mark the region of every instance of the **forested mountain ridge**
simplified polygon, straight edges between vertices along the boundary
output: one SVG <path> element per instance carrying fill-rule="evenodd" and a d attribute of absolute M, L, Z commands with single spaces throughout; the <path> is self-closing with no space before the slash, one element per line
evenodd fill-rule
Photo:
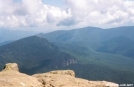
<path fill-rule="evenodd" d="M 129 57 L 134 58 L 134 54 L 133 56 L 132 52 L 134 49 L 134 26 L 123 26 L 125 27 L 120 27 L 108 29 L 104 29 L 93 27 L 87 27 L 78 29 L 70 30 L 66 31 L 66 30 L 57 31 L 48 33 L 43 35 L 44 34 L 40 34 L 41 36 L 46 38 L 47 39 L 51 42 L 58 43 L 66 43 L 77 44 L 77 45 L 86 47 L 94 50 L 100 52 L 108 53 L 121 54 L 121 55 Z M 122 50 L 123 48 L 123 52 Z"/>
<path fill-rule="evenodd" d="M 52 44 L 46 40 L 46 39 L 39 36 L 29 36 L 31 37 L 24 38 L 11 43 L 0 47 L 0 60 L 1 58 L 0 65 L 1 66 L 0 68 L 2 69 L 2 64 L 9 62 L 17 62 L 21 68 L 19 69 L 23 72 L 27 73 L 32 74 L 36 72 L 43 70 L 45 71 L 45 69 L 49 70 L 67 66 L 71 64 L 77 63 L 77 60 L 72 56 L 71 55 L 64 52 L 60 51 L 58 47 Z M 28 66 L 25 66 L 26 65 Z"/>

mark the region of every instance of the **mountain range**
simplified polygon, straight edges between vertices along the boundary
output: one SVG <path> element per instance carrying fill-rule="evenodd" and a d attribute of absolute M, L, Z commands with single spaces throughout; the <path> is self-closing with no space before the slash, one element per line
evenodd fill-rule
<path fill-rule="evenodd" d="M 134 58 L 134 54 L 132 53 L 134 50 L 134 32 L 134 27 L 132 26 L 128 26 L 124 27 L 120 27 L 108 29 L 104 29 L 93 27 L 86 27 L 84 28 L 71 30 L 67 31 L 63 30 L 54 32 L 48 33 L 44 35 L 41 34 L 41 36 L 45 37 L 47 39 L 51 42 L 60 43 L 66 43 L 77 44 L 77 45 L 86 47 L 90 49 L 92 49 L 98 52 L 108 53 L 117 54 L 129 57 Z"/>
<path fill-rule="evenodd" d="M 32 36 L 23 38 L 18 40 L 7 43 L 0 46 L 0 69 L 2 69 L 3 65 L 8 62 L 17 62 L 20 67 L 20 71 L 28 74 L 32 74 L 41 72 L 45 72 L 56 69 L 71 69 L 75 71 L 76 72 L 76 76 L 79 77 L 92 80 L 104 80 L 112 82 L 121 83 L 132 83 L 134 82 L 133 77 L 134 79 L 134 56 L 133 52 L 134 48 L 134 34 L 133 36 L 134 32 L 133 26 L 130 26 L 126 27 L 120 27 L 109 29 L 104 29 L 93 27 L 87 27 L 78 29 L 68 30 L 61 30 L 52 32 L 45 34 L 41 33 L 37 35 Z M 10 39 L 7 40 L 11 41 Z"/>

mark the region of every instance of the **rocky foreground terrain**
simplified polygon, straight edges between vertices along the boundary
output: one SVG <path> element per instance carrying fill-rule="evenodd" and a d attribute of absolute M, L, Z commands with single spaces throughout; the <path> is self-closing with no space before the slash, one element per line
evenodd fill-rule
<path fill-rule="evenodd" d="M 75 75 L 74 71 L 70 70 L 60 70 L 48 72 L 47 73 L 37 74 L 30 76 L 23 73 L 20 73 L 18 67 L 19 66 L 15 63 L 10 63 L 6 64 L 4 68 L 0 73 L 0 87 L 118 87 L 117 84 L 111 82 L 103 81 L 89 81 L 84 79 L 78 78 L 75 77 Z"/>

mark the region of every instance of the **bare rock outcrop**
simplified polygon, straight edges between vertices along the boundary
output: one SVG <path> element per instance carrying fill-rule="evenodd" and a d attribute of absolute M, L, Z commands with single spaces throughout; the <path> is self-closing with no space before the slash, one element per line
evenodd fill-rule
<path fill-rule="evenodd" d="M 57 75 L 58 74 L 63 75 L 67 75 L 74 76 L 75 78 L 75 74 L 73 70 L 54 70 L 56 71 L 51 71 L 44 74 L 56 74 Z"/>
<path fill-rule="evenodd" d="M 70 70 L 60 70 L 56 71 L 53 71 L 41 74 L 37 74 L 33 75 L 34 77 L 38 78 L 38 81 L 42 83 L 44 86 L 45 87 L 118 87 L 118 85 L 114 83 L 105 81 L 89 81 L 84 79 L 78 78 L 75 77 L 75 75 L 74 71 Z"/>
<path fill-rule="evenodd" d="M 3 71 L 10 71 L 8 70 L 15 71 L 19 71 L 18 66 L 16 63 L 9 63 L 5 65 L 3 69 Z"/>
<path fill-rule="evenodd" d="M 4 71 L 0 72 L 0 87 L 43 87 L 41 83 L 34 77 L 21 73 L 18 72 L 18 65 L 15 63 L 9 63 L 5 65 L 3 70 Z"/>
<path fill-rule="evenodd" d="M 41 74 L 36 74 L 32 76 L 27 75 L 19 72 L 18 65 L 15 63 L 10 63 L 6 64 L 3 70 L 3 71 L 0 72 L 0 87 L 117 87 L 117 84 L 111 82 L 101 81 L 89 81 L 84 79 L 78 78 L 75 77 L 75 75 L 74 71 L 70 70 L 61 70 L 53 71 Z"/>

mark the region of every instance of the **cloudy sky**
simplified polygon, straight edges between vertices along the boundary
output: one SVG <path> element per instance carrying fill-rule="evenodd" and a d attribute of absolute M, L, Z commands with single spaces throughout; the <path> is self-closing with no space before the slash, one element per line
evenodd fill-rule
<path fill-rule="evenodd" d="M 130 26 L 134 25 L 134 0 L 0 0 L 0 28 L 18 29 L 30 30 L 41 31 L 51 31 L 61 29 L 70 29 L 75 28 L 88 26 L 92 26 L 104 28 L 114 27 L 121 26 Z"/>

